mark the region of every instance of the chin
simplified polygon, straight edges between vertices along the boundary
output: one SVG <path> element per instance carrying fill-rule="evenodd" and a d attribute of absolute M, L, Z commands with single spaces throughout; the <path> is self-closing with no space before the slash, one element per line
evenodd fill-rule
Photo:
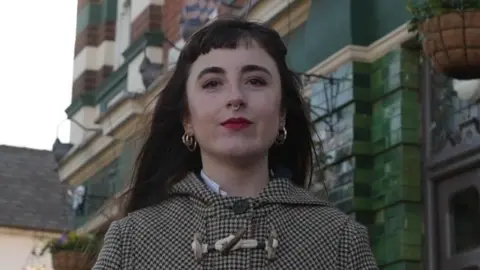
<path fill-rule="evenodd" d="M 225 156 L 246 156 L 253 155 L 257 152 L 255 148 L 246 146 L 242 146 L 244 147 L 231 147 L 220 149 L 219 149 L 218 153 Z"/>
<path fill-rule="evenodd" d="M 256 156 L 258 156 L 265 152 L 266 154 L 266 150 L 262 147 L 255 145 L 247 145 L 243 144 L 241 145 L 230 145 L 222 147 L 217 148 L 215 152 L 220 156 L 223 156 L 227 158 L 250 158 Z"/>
<path fill-rule="evenodd" d="M 257 160 L 258 157 L 265 157 L 265 155 L 268 155 L 268 151 L 273 142 L 269 142 L 271 141 L 254 138 L 247 138 L 224 137 L 213 140 L 210 140 L 204 143 L 202 149 L 211 156 L 220 159 L 236 160 L 234 161 L 243 163 L 243 160 Z"/>

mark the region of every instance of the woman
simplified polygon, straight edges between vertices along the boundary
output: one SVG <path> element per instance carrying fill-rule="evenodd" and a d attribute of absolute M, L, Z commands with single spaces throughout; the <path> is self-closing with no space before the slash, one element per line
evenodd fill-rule
<path fill-rule="evenodd" d="M 303 188 L 313 165 L 311 131 L 307 110 L 300 93 L 301 82 L 286 66 L 285 59 L 287 51 L 280 36 L 274 31 L 255 23 L 233 20 L 216 20 L 193 35 L 181 53 L 174 74 L 162 92 L 155 109 L 148 136 L 138 158 L 134 183 L 130 195 L 125 218 L 112 223 L 106 235 L 104 245 L 94 269 L 323 269 L 377 269 L 369 244 L 365 228 L 334 208 L 327 202 L 313 196 Z"/>

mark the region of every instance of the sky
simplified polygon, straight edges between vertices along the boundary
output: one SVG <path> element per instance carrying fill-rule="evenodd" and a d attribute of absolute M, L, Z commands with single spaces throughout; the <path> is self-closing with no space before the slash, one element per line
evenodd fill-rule
<path fill-rule="evenodd" d="M 7 145 L 50 150 L 57 136 L 65 143 L 69 138 L 69 123 L 66 119 L 65 109 L 70 105 L 73 68 L 77 0 L 50 0 L 46 1 L 28 0 L 26 1 L 6 1 L 0 10 L 0 31 L 2 38 L 0 44 L 0 61 L 1 65 L 0 86 L 0 145 Z"/>

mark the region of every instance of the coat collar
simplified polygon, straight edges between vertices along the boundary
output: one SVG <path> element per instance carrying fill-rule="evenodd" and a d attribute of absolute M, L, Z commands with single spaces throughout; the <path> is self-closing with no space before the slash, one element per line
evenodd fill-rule
<path fill-rule="evenodd" d="M 272 177 L 267 186 L 257 198 L 253 199 L 261 204 L 277 204 L 300 205 L 332 206 L 329 202 L 315 196 L 303 188 L 295 186 L 288 178 L 282 177 Z M 189 173 L 184 179 L 173 186 L 170 192 L 171 196 L 186 196 L 193 197 L 207 204 L 210 204 L 221 201 L 228 204 L 237 200 L 242 199 L 237 197 L 224 197 L 210 190 L 198 175 L 194 173 Z"/>

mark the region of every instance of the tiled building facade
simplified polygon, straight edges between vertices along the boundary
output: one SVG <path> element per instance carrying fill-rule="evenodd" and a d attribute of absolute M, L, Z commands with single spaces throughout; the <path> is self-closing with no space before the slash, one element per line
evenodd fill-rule
<path fill-rule="evenodd" d="M 431 187 L 427 164 L 429 155 L 427 149 L 432 142 L 430 130 L 424 127 L 432 121 L 420 115 L 425 114 L 426 92 L 432 93 L 431 75 L 413 34 L 407 31 L 406 23 L 410 18 L 403 0 L 339 1 L 295 0 L 260 0 L 252 6 L 246 18 L 267 23 L 282 35 L 289 49 L 288 61 L 291 68 L 305 75 L 305 96 L 311 104 L 312 114 L 325 159 L 325 183 L 328 188 L 330 200 L 369 228 L 374 252 L 382 269 L 392 270 L 441 269 L 437 254 L 445 251 L 434 244 L 437 238 L 447 238 L 456 236 L 439 235 L 430 225 L 443 219 L 447 212 L 439 213 L 428 192 L 436 192 Z M 103 1 L 79 1 L 72 104 L 66 110 L 69 118 L 73 119 L 71 141 L 74 146 L 60 161 L 59 177 L 73 185 L 85 184 L 89 190 L 83 215 L 77 215 L 75 226 L 80 230 L 95 230 L 107 226 L 118 210 L 117 200 L 125 189 L 138 144 L 133 138 L 140 129 L 150 109 L 151 102 L 161 91 L 184 43 L 181 37 L 179 21 L 184 1 L 164 0 L 107 0 Z M 313 192 L 321 192 L 323 186 L 315 182 L 312 187 Z M 331 79 L 322 79 L 318 75 L 327 76 Z"/>

